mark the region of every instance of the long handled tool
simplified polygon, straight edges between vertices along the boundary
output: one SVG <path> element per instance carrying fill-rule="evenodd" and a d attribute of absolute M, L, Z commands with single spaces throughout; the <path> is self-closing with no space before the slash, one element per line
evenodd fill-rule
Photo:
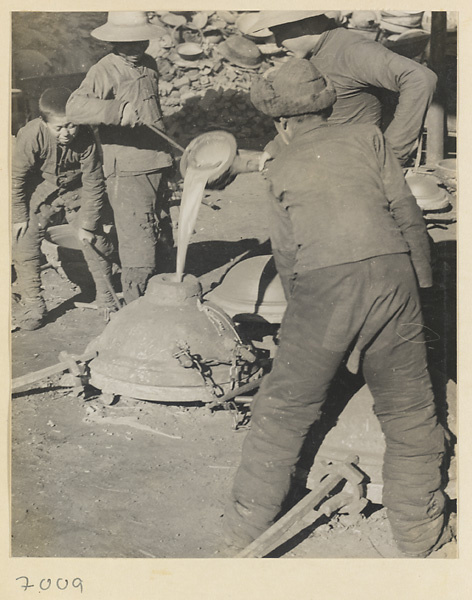
<path fill-rule="evenodd" d="M 38 371 L 21 376 L 12 380 L 12 386 L 11 388 L 13 392 L 20 388 L 31 384 L 42 379 L 70 370 L 71 372 L 76 370 L 74 366 L 78 367 L 79 363 L 84 363 L 90 361 L 97 355 L 97 351 L 88 351 L 79 356 L 68 355 L 67 353 L 61 352 L 59 356 L 61 362 Z M 76 373 L 71 374 L 76 375 Z"/>
<path fill-rule="evenodd" d="M 145 123 L 146 127 L 147 127 L 164 139 L 172 145 L 182 153 L 186 150 L 185 149 L 168 135 L 153 125 L 148 123 Z"/>
<path fill-rule="evenodd" d="M 366 499 L 360 497 L 360 485 L 364 478 L 364 474 L 353 466 L 359 462 L 359 457 L 354 456 L 332 467 L 333 472 L 326 477 L 319 488 L 311 491 L 288 512 L 244 549 L 237 554 L 236 558 L 260 558 L 265 556 L 280 545 L 282 536 L 294 525 L 314 509 L 321 507 L 314 513 L 315 519 L 323 515 L 329 516 L 337 510 L 349 504 L 358 512 L 364 508 L 367 503 Z M 341 492 L 321 504 L 344 479 L 351 484 L 354 491 L 352 495 L 348 493 Z"/>

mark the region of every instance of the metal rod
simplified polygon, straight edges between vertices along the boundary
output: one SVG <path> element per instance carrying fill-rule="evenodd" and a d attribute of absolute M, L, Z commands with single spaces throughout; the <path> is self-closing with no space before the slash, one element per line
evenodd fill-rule
<path fill-rule="evenodd" d="M 263 376 L 253 381 L 236 388 L 232 390 L 217 400 L 218 404 L 226 402 L 233 399 L 241 394 L 254 389 L 260 386 L 264 377 Z"/>

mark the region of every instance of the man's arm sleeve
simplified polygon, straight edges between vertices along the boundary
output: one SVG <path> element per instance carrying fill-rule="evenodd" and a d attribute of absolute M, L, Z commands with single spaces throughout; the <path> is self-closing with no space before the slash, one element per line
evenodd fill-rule
<path fill-rule="evenodd" d="M 13 223 L 19 223 L 27 221 L 29 217 L 29 199 L 27 196 L 27 189 L 28 177 L 35 165 L 36 156 L 39 150 L 36 142 L 31 136 L 19 131 L 15 144 L 12 161 L 12 219 Z"/>
<path fill-rule="evenodd" d="M 268 192 L 269 216 L 269 229 L 271 233 L 271 246 L 278 274 L 280 276 L 285 296 L 287 300 L 290 296 L 295 276 L 295 269 L 297 253 L 297 247 L 294 240 L 292 224 L 287 210 L 280 204 L 279 199 L 280 195 L 277 195 L 272 184 L 270 184 Z"/>
<path fill-rule="evenodd" d="M 367 40 L 363 43 L 356 44 L 355 49 L 348 58 L 353 69 L 353 73 L 358 79 L 378 88 L 384 88 L 399 94 L 398 102 L 393 119 L 385 131 L 385 137 L 389 142 L 396 156 L 403 165 L 415 148 L 429 106 L 431 102 L 437 83 L 437 77 L 434 72 L 410 59 L 397 54 L 378 43 Z"/>
<path fill-rule="evenodd" d="M 95 231 L 99 222 L 104 203 L 105 183 L 101 164 L 95 143 L 92 142 L 88 148 L 83 153 L 81 157 L 82 177 L 82 195 L 80 215 L 80 226 L 89 231 Z"/>
<path fill-rule="evenodd" d="M 66 113 L 71 122 L 76 124 L 101 125 L 120 125 L 124 107 L 126 103 L 108 96 L 112 95 L 112 87 L 105 70 L 98 68 L 96 64 L 89 71 L 79 88 L 72 93 L 67 103 L 66 109 Z"/>
<path fill-rule="evenodd" d="M 424 288 L 431 287 L 433 283 L 432 276 L 430 242 L 422 212 L 404 178 L 402 169 L 387 141 L 382 145 L 383 163 L 382 176 L 386 195 L 389 203 L 391 213 L 400 230 L 410 250 L 410 256 L 420 287 Z"/>

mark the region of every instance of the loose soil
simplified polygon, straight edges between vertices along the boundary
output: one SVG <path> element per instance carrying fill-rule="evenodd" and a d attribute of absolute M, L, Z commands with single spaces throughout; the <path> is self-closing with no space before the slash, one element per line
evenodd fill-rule
<path fill-rule="evenodd" d="M 70 387 L 70 377 L 58 375 L 12 394 L 12 555 L 34 557 L 132 557 L 219 558 L 222 516 L 249 423 L 236 429 L 237 415 L 227 410 L 210 411 L 204 404 L 162 404 L 122 398 L 116 405 L 106 405 L 98 390 L 90 389 L 83 395 Z M 268 251 L 263 178 L 258 174 L 243 174 L 224 190 L 207 192 L 208 205 L 202 205 L 188 253 L 187 272 L 198 275 L 206 291 L 221 280 L 224 273 L 243 253 L 264 253 Z M 43 271 L 43 281 L 50 319 L 44 328 L 31 332 L 17 330 L 12 333 L 12 369 L 14 378 L 56 363 L 61 350 L 78 355 L 106 325 L 102 315 L 93 310 L 75 308 L 74 301 L 90 296 L 90 290 L 81 290 L 53 269 Z M 340 515 L 314 523 L 305 521 L 303 530 L 271 555 L 289 558 L 377 558 L 398 556 L 383 507 L 372 503 L 361 516 Z M 447 313 L 446 318 L 435 322 L 435 330 L 448 331 L 438 348 L 430 345 L 431 360 L 443 388 L 442 411 L 449 427 L 455 432 L 455 377 L 450 369 L 454 364 L 454 250 L 455 225 L 449 225 L 444 229 L 432 229 L 442 260 L 448 264 L 445 292 L 434 301 L 441 307 L 434 315 Z M 450 462 L 448 491 L 452 508 L 456 499 L 454 460 Z M 431 556 L 436 557 L 455 557 L 457 545 L 453 541 Z M 175 219 L 179 209 L 173 208 Z"/>

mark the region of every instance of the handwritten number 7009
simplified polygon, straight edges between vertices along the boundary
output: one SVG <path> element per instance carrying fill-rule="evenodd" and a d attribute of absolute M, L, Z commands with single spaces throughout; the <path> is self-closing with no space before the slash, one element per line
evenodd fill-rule
<path fill-rule="evenodd" d="M 26 591 L 31 588 L 39 587 L 40 591 L 46 591 L 52 588 L 56 588 L 62 591 L 64 591 L 69 588 L 69 579 L 59 578 L 54 582 L 49 578 L 44 578 L 40 580 L 38 586 L 30 582 L 29 578 L 25 576 L 16 577 L 16 581 L 24 580 L 24 583 L 20 586 Z M 81 594 L 83 591 L 83 583 L 82 579 L 77 577 L 72 580 L 70 585 L 72 588 L 80 590 Z"/>

